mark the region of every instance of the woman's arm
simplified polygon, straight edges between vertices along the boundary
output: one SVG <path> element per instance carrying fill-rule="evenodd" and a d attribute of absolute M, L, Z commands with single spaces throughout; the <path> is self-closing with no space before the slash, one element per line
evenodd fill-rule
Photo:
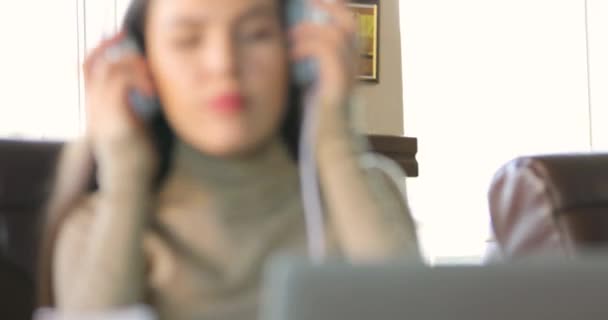
<path fill-rule="evenodd" d="M 297 26 L 290 32 L 291 54 L 294 60 L 313 59 L 317 62 L 318 72 L 310 103 L 316 114 L 315 125 L 317 157 L 321 183 L 334 226 L 343 248 L 353 260 L 373 260 L 413 253 L 418 254 L 417 241 L 412 220 L 406 206 L 397 194 L 376 175 L 366 172 L 360 167 L 355 146 L 352 142 L 346 114 L 348 113 L 347 106 L 356 83 L 355 77 L 359 59 L 356 38 L 358 24 L 346 4 L 346 0 L 327 1 L 315 0 L 311 3 L 318 9 L 326 13 L 328 18 L 323 21 L 305 22 Z"/>
<path fill-rule="evenodd" d="M 54 260 L 59 307 L 68 311 L 99 311 L 118 308 L 142 301 L 144 286 L 144 272 L 143 235 L 152 205 L 152 183 L 157 171 L 157 155 L 144 124 L 131 112 L 127 97 L 130 89 L 135 88 L 148 95 L 154 94 L 152 82 L 144 60 L 137 52 L 125 52 L 117 57 L 108 58 L 107 51 L 125 39 L 125 34 L 119 34 L 105 41 L 88 56 L 84 65 L 85 86 L 87 95 L 87 142 L 97 165 L 98 190 L 93 208 L 88 219 L 79 218 L 80 214 L 76 214 L 60 232 Z"/>
<path fill-rule="evenodd" d="M 419 256 L 417 238 L 414 223 L 407 206 L 397 187 L 391 185 L 392 181 L 376 170 L 365 170 L 361 167 L 360 158 L 362 154 L 354 140 L 354 136 L 342 115 L 326 113 L 320 117 L 317 155 L 321 184 L 327 205 L 331 214 L 331 221 L 340 242 L 347 255 L 353 260 L 374 260 L 408 255 Z M 321 111 L 329 108 L 320 108 Z"/>
<path fill-rule="evenodd" d="M 143 247 L 143 236 L 152 201 L 152 197 L 149 189 L 135 173 L 124 157 L 112 168 L 106 168 L 103 179 L 103 187 L 90 200 L 88 206 L 77 209 L 61 228 L 54 256 L 54 281 L 58 308 L 63 311 L 72 312 L 83 312 L 106 311 L 142 302 L 145 283 L 145 271 Z"/>

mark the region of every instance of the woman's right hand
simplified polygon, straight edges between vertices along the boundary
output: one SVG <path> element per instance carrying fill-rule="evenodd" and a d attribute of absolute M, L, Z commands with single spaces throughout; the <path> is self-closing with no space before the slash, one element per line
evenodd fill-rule
<path fill-rule="evenodd" d="M 91 145 L 93 154 L 98 163 L 101 184 L 105 175 L 116 176 L 122 181 L 126 179 L 149 180 L 154 178 L 157 168 L 158 156 L 145 125 L 134 113 L 129 105 L 128 94 L 130 90 L 136 90 L 145 95 L 154 95 L 154 86 L 144 58 L 137 52 L 125 51 L 120 54 L 109 55 L 108 50 L 125 40 L 125 35 L 122 33 L 102 42 L 87 58 L 84 64 L 87 116 L 87 139 Z"/>

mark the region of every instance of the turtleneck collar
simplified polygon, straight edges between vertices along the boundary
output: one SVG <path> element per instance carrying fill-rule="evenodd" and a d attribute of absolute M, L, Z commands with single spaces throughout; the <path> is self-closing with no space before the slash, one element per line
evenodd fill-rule
<path fill-rule="evenodd" d="M 172 205 L 198 207 L 210 201 L 216 204 L 218 209 L 225 214 L 232 215 L 244 211 L 275 211 L 276 204 L 289 200 L 299 199 L 298 173 L 296 163 L 289 154 L 285 145 L 277 138 L 260 148 L 254 153 L 239 157 L 229 158 L 217 158 L 202 153 L 186 143 L 178 141 L 175 147 L 174 151 L 172 168 L 161 192 L 161 198 Z"/>
<path fill-rule="evenodd" d="M 288 153 L 284 144 L 278 138 L 264 145 L 254 152 L 243 156 L 226 158 L 214 157 L 203 153 L 179 140 L 174 151 L 171 177 L 175 175 L 187 179 L 204 187 L 237 189 L 251 184 L 258 185 L 266 181 L 276 180 L 286 173 L 295 173 L 297 169 L 295 163 Z"/>

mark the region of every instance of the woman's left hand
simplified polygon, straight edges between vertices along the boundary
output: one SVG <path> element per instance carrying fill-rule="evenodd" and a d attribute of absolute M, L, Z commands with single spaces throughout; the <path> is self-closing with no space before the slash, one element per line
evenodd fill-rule
<path fill-rule="evenodd" d="M 330 116 L 344 115 L 355 83 L 357 52 L 355 45 L 356 35 L 356 22 L 352 13 L 347 7 L 345 0 L 310 0 L 315 9 L 323 10 L 328 15 L 328 20 L 325 24 L 306 21 L 296 26 L 290 33 L 292 44 L 292 58 L 297 61 L 304 59 L 314 59 L 318 64 L 318 76 L 314 94 L 321 108 L 320 113 Z"/>

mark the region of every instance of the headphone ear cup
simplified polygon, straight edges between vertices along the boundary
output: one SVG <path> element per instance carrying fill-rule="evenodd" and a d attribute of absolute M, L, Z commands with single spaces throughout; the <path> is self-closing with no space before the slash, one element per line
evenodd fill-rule
<path fill-rule="evenodd" d="M 286 10 L 287 24 L 290 28 L 305 20 L 319 24 L 324 24 L 329 21 L 329 17 L 327 13 L 321 10 L 315 9 L 309 4 L 309 0 L 287 0 Z M 314 61 L 309 59 L 295 63 L 293 67 L 293 73 L 295 82 L 304 87 L 311 85 L 316 80 L 318 73 L 318 64 Z M 334 0 L 325 0 L 329 2 Z"/>
<path fill-rule="evenodd" d="M 144 123 L 149 124 L 154 118 L 161 109 L 160 102 L 158 97 L 152 96 L 146 96 L 142 94 L 136 90 L 131 90 L 128 94 L 129 103 L 133 111 Z"/>

